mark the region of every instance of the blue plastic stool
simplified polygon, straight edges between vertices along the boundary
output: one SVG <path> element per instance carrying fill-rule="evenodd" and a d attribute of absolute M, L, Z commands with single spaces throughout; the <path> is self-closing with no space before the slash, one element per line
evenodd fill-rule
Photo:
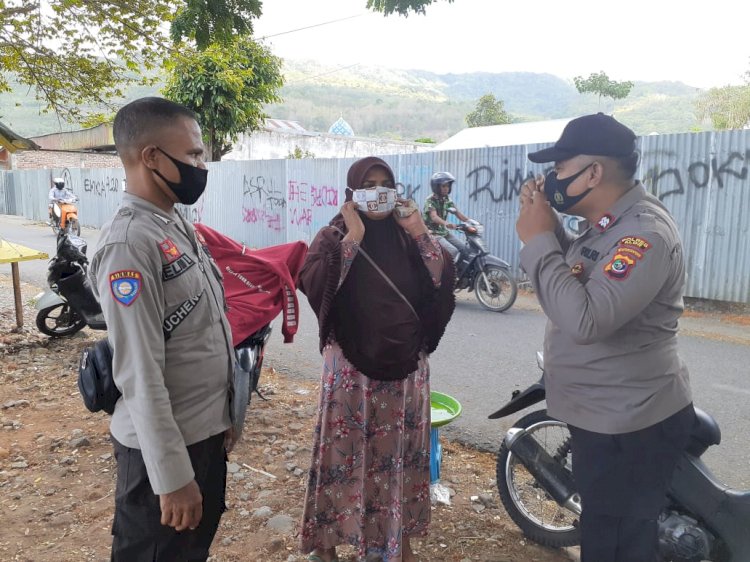
<path fill-rule="evenodd" d="M 453 397 L 443 393 L 432 391 L 430 395 L 431 407 L 430 460 L 430 483 L 433 484 L 439 481 L 442 456 L 442 448 L 439 439 L 439 427 L 447 424 L 453 421 L 460 415 L 462 408 L 460 403 Z"/>
<path fill-rule="evenodd" d="M 433 484 L 440 480 L 440 470 L 442 458 L 442 448 L 439 439 L 439 427 L 432 427 L 430 434 L 430 483 Z"/>

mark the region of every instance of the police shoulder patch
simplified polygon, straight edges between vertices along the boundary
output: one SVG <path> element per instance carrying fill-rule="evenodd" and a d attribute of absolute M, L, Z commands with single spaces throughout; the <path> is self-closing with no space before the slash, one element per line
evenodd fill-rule
<path fill-rule="evenodd" d="M 143 284 L 142 274 L 138 271 L 134 270 L 122 270 L 109 274 L 109 280 L 112 294 L 114 299 L 125 306 L 130 306 L 137 298 L 141 292 Z"/>
<path fill-rule="evenodd" d="M 637 249 L 641 251 L 646 251 L 651 248 L 651 244 L 645 239 L 641 237 L 635 236 L 627 236 L 620 239 L 619 244 L 622 246 L 626 246 L 631 247 Z"/>

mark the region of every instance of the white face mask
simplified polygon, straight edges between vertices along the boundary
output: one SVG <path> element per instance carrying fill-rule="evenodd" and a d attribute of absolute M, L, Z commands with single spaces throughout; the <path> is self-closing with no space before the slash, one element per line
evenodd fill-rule
<path fill-rule="evenodd" d="M 361 211 L 370 212 L 386 213 L 390 212 L 394 209 L 396 201 L 396 189 L 380 186 L 376 186 L 371 188 L 352 190 L 352 199 Z"/>

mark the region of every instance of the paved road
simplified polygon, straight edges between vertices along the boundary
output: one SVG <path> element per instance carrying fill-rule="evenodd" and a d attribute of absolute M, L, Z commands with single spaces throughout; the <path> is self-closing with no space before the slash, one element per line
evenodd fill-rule
<path fill-rule="evenodd" d="M 539 377 L 535 362 L 535 352 L 541 345 L 545 320 L 532 298 L 520 298 L 517 306 L 500 315 L 482 310 L 472 295 L 460 295 L 456 311 L 438 350 L 432 357 L 432 388 L 453 395 L 462 403 L 464 410 L 458 421 L 444 429 L 447 434 L 485 449 L 495 450 L 511 420 L 492 421 L 486 418 L 509 397 L 513 389 L 523 388 Z M 706 463 L 730 486 L 750 489 L 750 383 L 750 337 L 747 330 L 725 333 L 718 323 L 700 319 L 684 318 L 681 352 L 691 372 L 695 403 L 712 414 L 722 427 L 723 445 L 712 449 L 706 454 Z M 293 345 L 283 344 L 279 329 L 275 330 L 267 352 L 267 365 L 308 380 L 317 380 L 320 369 L 315 319 L 301 294 L 302 309 L 300 329 Z M 55 237 L 49 228 L 15 217 L 0 217 L 0 236 L 50 253 L 54 252 Z M 46 264 L 41 261 L 20 263 L 22 279 L 40 287 L 44 285 Z M 88 241 L 92 252 L 95 247 L 98 231 L 85 228 L 82 234 Z M 2 266 L 1 273 L 9 273 L 9 266 Z"/>

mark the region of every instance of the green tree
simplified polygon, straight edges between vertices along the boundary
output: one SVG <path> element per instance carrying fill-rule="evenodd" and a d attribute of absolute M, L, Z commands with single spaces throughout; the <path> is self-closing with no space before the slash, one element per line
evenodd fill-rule
<path fill-rule="evenodd" d="M 437 0 L 367 0 L 367 8 L 378 12 L 382 12 L 385 16 L 395 13 L 405 16 L 412 12 L 419 14 L 424 14 L 426 7 L 434 3 Z M 446 0 L 451 4 L 454 0 Z"/>
<path fill-rule="evenodd" d="M 593 93 L 598 95 L 599 105 L 601 105 L 601 97 L 608 97 L 614 100 L 626 98 L 635 84 L 629 81 L 618 82 L 610 79 L 604 71 L 597 73 L 592 73 L 589 77 L 584 79 L 581 75 L 574 78 L 575 85 L 579 93 Z"/>
<path fill-rule="evenodd" d="M 284 84 L 281 72 L 281 59 L 272 55 L 269 49 L 248 36 L 236 37 L 226 44 L 213 43 L 203 51 L 181 43 L 177 50 L 181 53 L 166 63 L 169 75 L 163 92 L 165 96 L 194 110 L 198 115 L 209 157 L 215 162 L 228 152 L 240 133 L 259 129 L 267 116 L 263 110 L 263 105 L 281 101 L 276 91 Z"/>
<path fill-rule="evenodd" d="M 477 127 L 512 123 L 512 118 L 503 108 L 504 103 L 501 99 L 496 99 L 493 94 L 484 94 L 478 101 L 475 110 L 466 115 L 465 119 L 468 127 Z"/>
<path fill-rule="evenodd" d="M 213 43 L 230 43 L 235 36 L 249 35 L 253 31 L 252 20 L 261 16 L 262 10 L 262 0 L 184 0 L 184 5 L 178 8 L 171 26 L 172 39 L 176 44 L 185 39 L 193 40 L 199 50 L 203 50 Z"/>
<path fill-rule="evenodd" d="M 697 117 L 702 120 L 709 119 L 715 129 L 721 130 L 728 129 L 738 129 L 746 127 L 750 122 L 750 84 L 741 86 L 727 86 L 719 88 L 713 88 L 704 93 L 695 103 Z"/>
<path fill-rule="evenodd" d="M 162 23 L 171 19 L 173 0 L 98 0 L 94 2 L 75 0 L 0 0 L 0 91 L 9 91 L 9 75 L 13 74 L 19 82 L 34 89 L 37 99 L 42 100 L 46 110 L 54 110 L 62 117 L 72 120 L 81 116 L 80 106 L 86 104 L 106 105 L 108 100 L 122 95 L 124 86 L 137 82 L 147 82 L 140 69 L 150 70 L 158 66 L 161 54 L 169 47 L 163 42 Z"/>

